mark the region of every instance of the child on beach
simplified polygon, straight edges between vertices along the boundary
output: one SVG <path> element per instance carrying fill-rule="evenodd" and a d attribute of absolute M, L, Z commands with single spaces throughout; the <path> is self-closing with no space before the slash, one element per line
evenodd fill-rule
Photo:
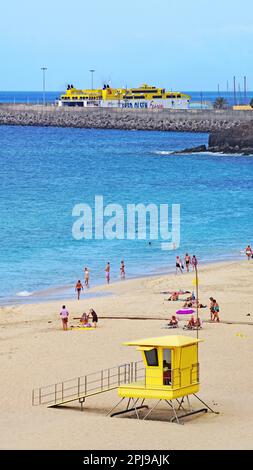
<path fill-rule="evenodd" d="M 87 267 L 86 268 L 85 266 L 84 271 L 85 284 L 88 289 L 89 286 L 89 271 Z"/>
<path fill-rule="evenodd" d="M 82 289 L 83 291 L 83 286 L 80 280 L 78 280 L 76 284 L 75 291 L 76 289 L 77 295 L 77 299 L 80 300 L 80 294 Z"/>
<path fill-rule="evenodd" d="M 108 285 L 110 281 L 110 262 L 108 262 L 105 269 L 106 275 L 106 279 Z"/>
<path fill-rule="evenodd" d="M 98 327 L 97 326 L 98 321 L 98 317 L 95 311 L 93 310 L 95 309 L 90 308 L 89 313 L 90 315 L 91 313 L 92 319 L 92 323 L 94 328 Z"/>
<path fill-rule="evenodd" d="M 68 319 L 69 313 L 66 308 L 64 304 L 60 313 L 60 314 L 62 321 L 63 330 L 66 331 L 67 331 L 68 327 Z"/>
<path fill-rule="evenodd" d="M 88 314 L 85 312 L 84 311 L 80 320 L 80 324 L 81 323 L 83 327 L 91 327 L 90 323 L 89 322 L 89 314 Z"/>

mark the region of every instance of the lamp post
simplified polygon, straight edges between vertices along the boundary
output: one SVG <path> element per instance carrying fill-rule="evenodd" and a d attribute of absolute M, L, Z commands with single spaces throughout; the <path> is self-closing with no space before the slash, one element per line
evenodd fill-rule
<path fill-rule="evenodd" d="M 90 70 L 91 74 L 91 87 L 93 91 L 93 75 L 95 71 L 96 70 L 92 69 Z"/>
<path fill-rule="evenodd" d="M 43 104 L 45 107 L 45 73 L 47 69 L 47 67 L 41 67 L 41 68 L 43 75 Z"/>

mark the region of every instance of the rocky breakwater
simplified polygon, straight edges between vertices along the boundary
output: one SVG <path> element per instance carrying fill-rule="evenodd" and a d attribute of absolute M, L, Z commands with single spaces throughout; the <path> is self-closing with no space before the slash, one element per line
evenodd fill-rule
<path fill-rule="evenodd" d="M 253 118 L 252 120 L 234 127 L 230 129 L 222 130 L 218 132 L 212 132 L 209 137 L 208 151 L 214 152 L 229 153 L 238 153 L 246 155 L 253 155 Z"/>
<path fill-rule="evenodd" d="M 133 130 L 150 130 L 196 132 L 213 132 L 233 128 L 249 118 L 248 112 L 236 113 L 229 111 L 203 110 L 154 110 L 122 109 L 95 108 L 91 109 L 83 108 L 61 108 L 53 106 L 29 105 L 0 105 L 0 125 L 43 126 L 86 128 L 120 129 Z"/>

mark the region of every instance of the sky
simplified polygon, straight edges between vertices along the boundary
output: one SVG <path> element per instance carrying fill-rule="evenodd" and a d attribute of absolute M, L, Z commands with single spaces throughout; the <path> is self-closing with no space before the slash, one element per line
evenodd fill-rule
<path fill-rule="evenodd" d="M 42 89 L 42 76 L 41 67 L 46 65 L 46 90 L 64 90 L 68 82 L 80 88 L 88 88 L 92 85 L 90 69 L 94 69 L 94 87 L 101 87 L 104 81 L 116 87 L 126 86 L 130 87 L 146 83 L 182 91 L 217 90 L 219 84 L 221 90 L 226 90 L 228 80 L 231 91 L 234 74 L 243 89 L 243 76 L 247 75 L 248 89 L 253 89 L 253 21 L 253 0 L 247 0 L 128 0 L 123 2 L 119 0 L 21 0 L 10 0 L 1 3 L 0 54 L 0 90 L 5 91 L 15 90 L 36 91 Z"/>

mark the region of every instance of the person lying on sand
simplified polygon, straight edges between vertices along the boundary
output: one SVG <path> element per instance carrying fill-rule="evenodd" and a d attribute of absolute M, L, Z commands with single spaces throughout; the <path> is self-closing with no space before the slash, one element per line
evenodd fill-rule
<path fill-rule="evenodd" d="M 177 301 L 179 298 L 179 293 L 177 292 L 173 292 L 172 294 L 168 299 L 168 301 Z"/>
<path fill-rule="evenodd" d="M 196 325 L 196 323 L 193 314 L 190 319 L 186 325 L 185 324 L 184 329 L 193 329 Z"/>
<path fill-rule="evenodd" d="M 178 327 L 178 320 L 175 315 L 172 315 L 171 319 L 169 320 L 168 325 L 172 327 Z"/>

